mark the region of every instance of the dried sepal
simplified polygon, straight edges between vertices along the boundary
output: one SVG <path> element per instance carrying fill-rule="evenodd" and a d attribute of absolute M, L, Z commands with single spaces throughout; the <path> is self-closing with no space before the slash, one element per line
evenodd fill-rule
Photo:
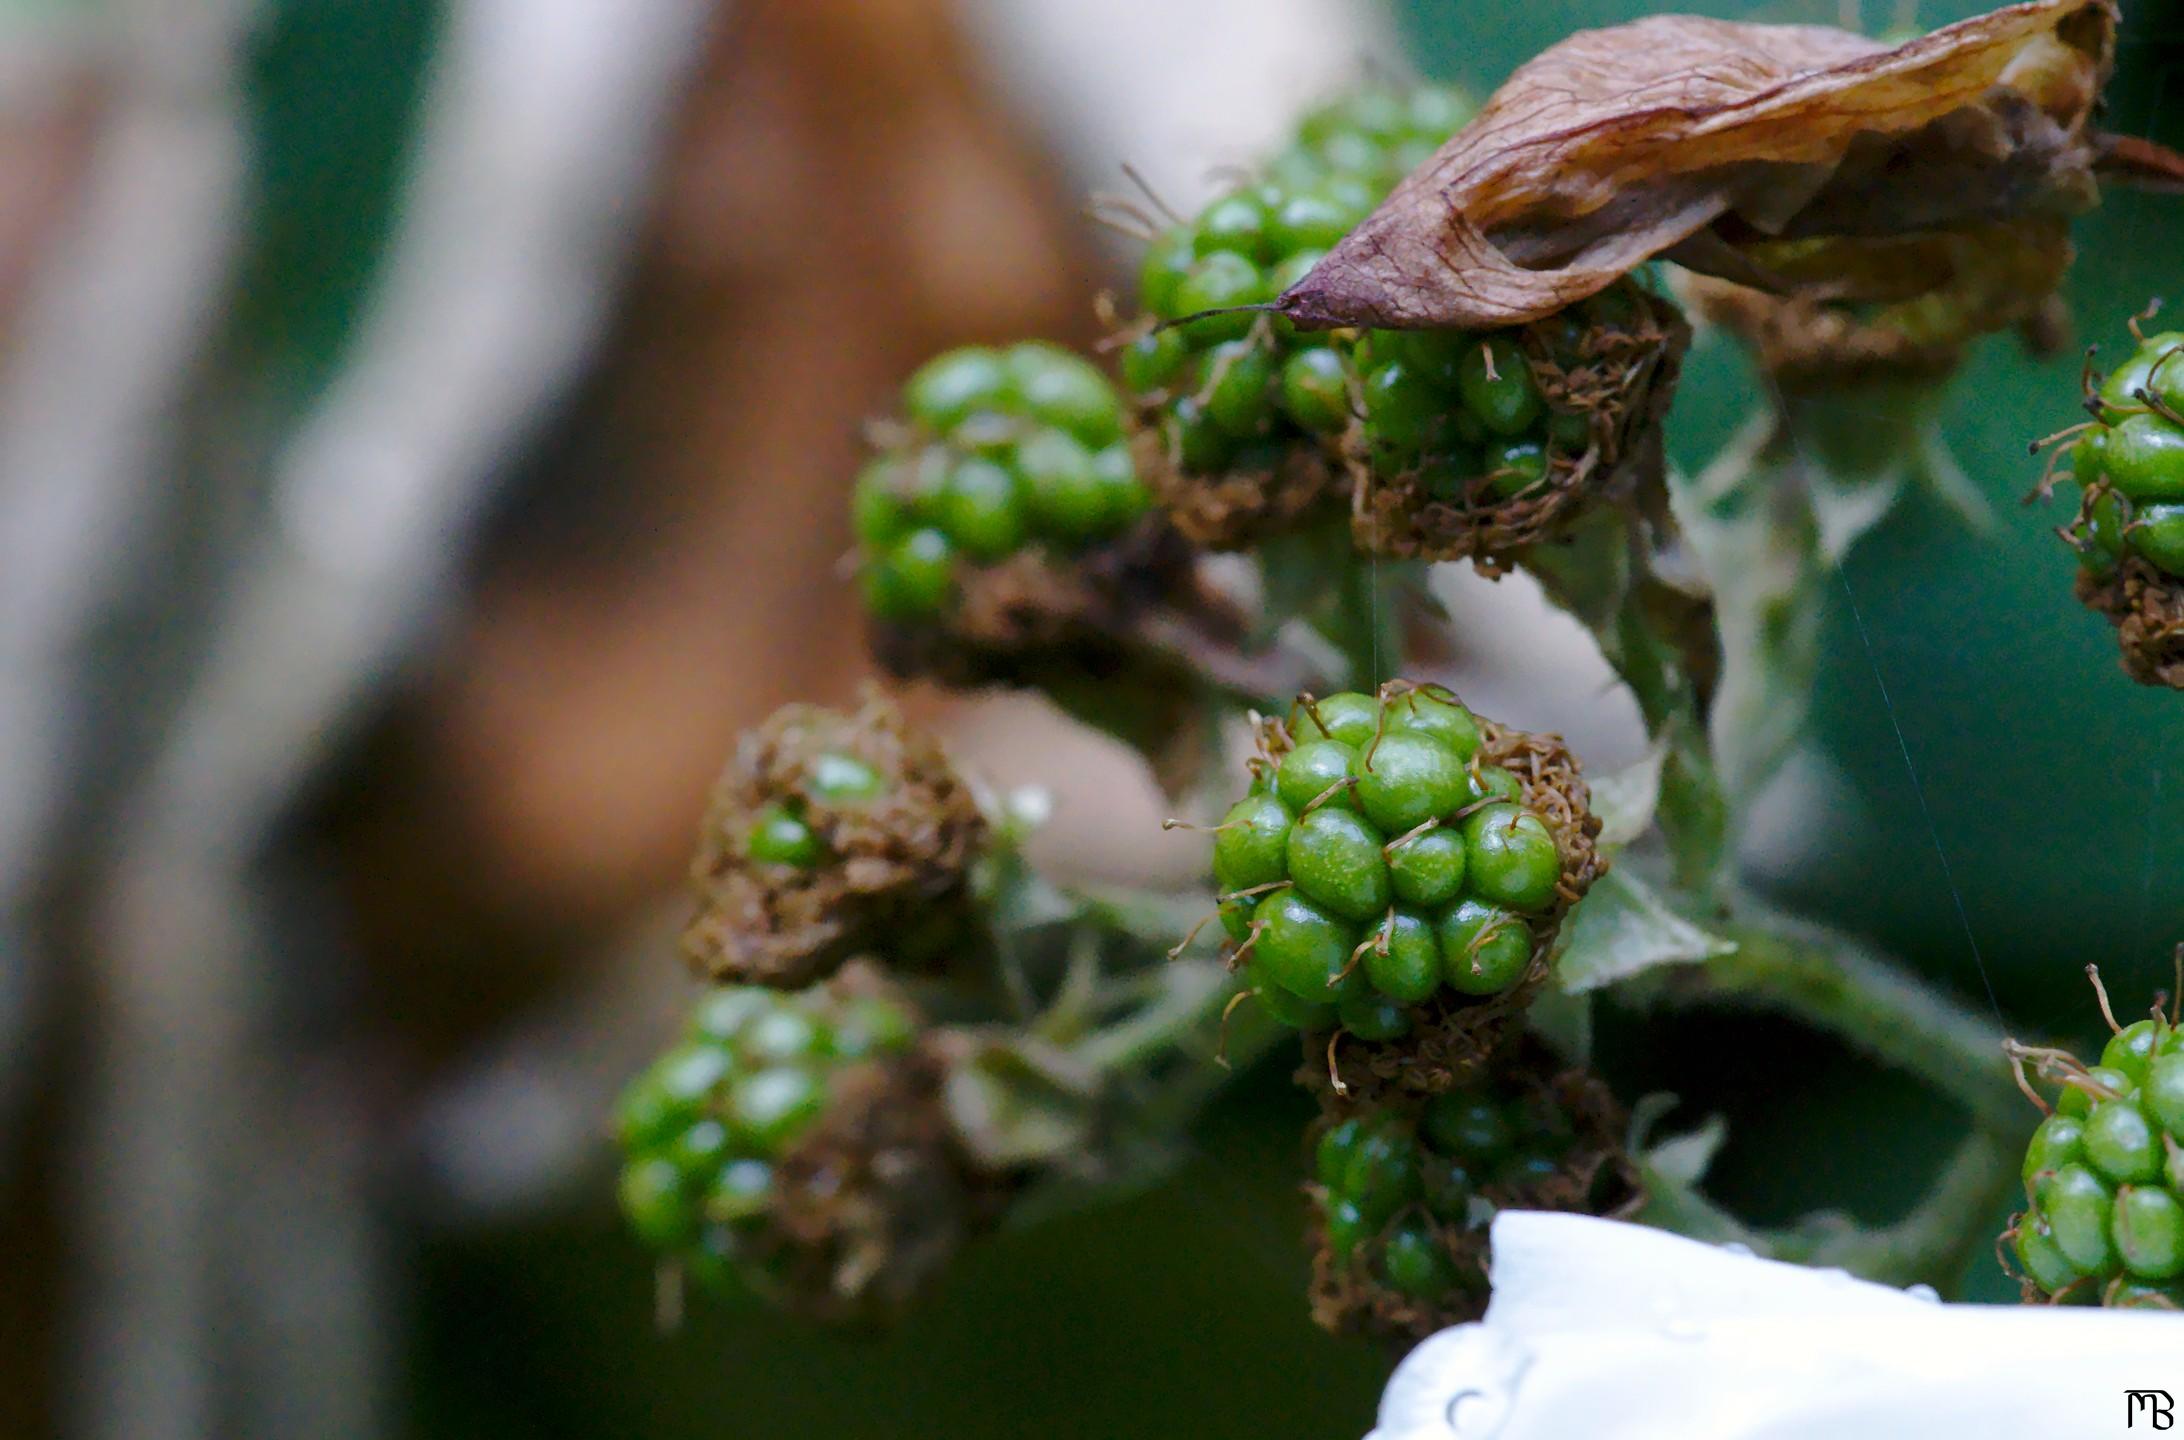
<path fill-rule="evenodd" d="M 1953 231 L 1837 243 L 1831 262 L 1839 273 L 1855 272 L 1862 304 L 1839 304 L 1818 291 L 1776 294 L 1711 276 L 1685 272 L 1677 288 L 1699 316 L 1730 331 L 1750 348 L 1773 385 L 1790 395 L 1875 383 L 1936 381 L 1954 372 L 1968 343 L 1979 335 L 2016 327 L 2038 353 L 2050 353 L 2065 342 L 2067 317 L 2058 322 L 2054 297 L 2073 257 L 2066 224 L 2060 217 L 2043 216 Z M 1770 272 L 1795 278 L 1801 265 L 1786 245 Z"/>
<path fill-rule="evenodd" d="M 830 1087 L 828 1109 L 811 1131 L 784 1153 L 777 1167 L 768 1225 L 753 1235 L 740 1269 L 780 1304 L 831 1323 L 891 1320 L 929 1291 L 981 1222 L 980 1186 L 952 1141 L 940 1096 L 945 1068 L 923 1049 L 906 1056 L 862 1063 L 840 1072 Z"/>
<path fill-rule="evenodd" d="M 1345 473 L 1317 440 L 1301 439 L 1268 450 L 1262 459 L 1203 473 L 1189 469 L 1163 429 L 1158 403 L 1136 406 L 1131 425 L 1133 454 L 1151 493 L 1172 524 L 1191 542 L 1212 551 L 1248 550 L 1268 537 L 1292 529 L 1312 513 L 1340 502 L 1347 491 Z"/>
<path fill-rule="evenodd" d="M 2086 606 L 2104 615 L 2116 629 L 2122 668 L 2139 684 L 2184 690 L 2184 581 L 2166 573 L 2139 556 L 2126 554 L 2104 575 L 2081 569 L 2074 583 L 2077 596 Z"/>
<path fill-rule="evenodd" d="M 1243 623 L 1232 604 L 1201 581 L 1193 547 L 1159 516 L 1147 516 L 1120 535 L 1075 556 L 1060 556 L 1042 548 L 1026 548 L 990 565 L 966 565 L 959 574 L 957 599 L 942 623 L 904 624 L 873 618 L 870 645 L 879 664 L 897 679 L 925 678 L 960 687 L 994 684 L 1036 684 L 1052 670 L 1109 669 L 1128 652 L 1149 617 L 1166 612 L 1210 633 L 1240 638 Z"/>
<path fill-rule="evenodd" d="M 1894 47 L 1842 30 L 1663 15 L 1570 37 L 1519 69 L 1469 124 L 1278 301 L 1280 310 L 1302 326 L 1489 329 L 1540 318 L 1595 293 L 1655 255 L 1742 283 L 1787 286 L 1765 267 L 1767 242 L 1801 240 L 1803 285 L 1844 299 L 1860 268 L 1854 241 L 2078 212 L 2096 199 L 2095 167 L 2107 153 L 2088 120 L 2109 68 L 2117 13 L 2109 0 L 2034 0 L 1975 17 Z"/>
<path fill-rule="evenodd" d="M 808 705 L 786 706 L 745 736 L 713 792 L 691 873 L 699 909 L 683 933 L 682 953 L 694 971 L 717 980 L 795 989 L 823 978 L 859 948 L 876 947 L 897 961 L 921 963 L 977 947 L 979 927 L 966 889 L 970 864 L 987 843 L 990 827 L 975 797 L 932 737 L 912 728 L 896 707 L 875 693 L 852 715 Z M 819 859 L 805 866 L 754 862 L 749 852 L 754 833 L 769 811 L 791 806 L 824 849 Z M 814 774 L 840 757 L 861 764 L 875 779 L 869 794 L 836 800 Z"/>

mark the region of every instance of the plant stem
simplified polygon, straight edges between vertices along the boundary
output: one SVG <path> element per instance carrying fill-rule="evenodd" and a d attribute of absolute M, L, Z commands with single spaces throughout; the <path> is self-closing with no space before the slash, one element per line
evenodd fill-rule
<path fill-rule="evenodd" d="M 1775 1258 L 1815 1265 L 1837 1266 L 1876 1280 L 1905 1284 L 1921 1281 L 1952 1289 L 1975 1254 L 1992 1243 L 1993 1235 L 1981 1233 L 1980 1223 L 1997 1209 L 2017 1179 L 2019 1154 L 1996 1135 L 1975 1132 L 1964 1139 L 1918 1205 L 1889 1227 L 1862 1229 L 1841 1216 L 1818 1216 L 1791 1231 L 1771 1237 Z"/>
<path fill-rule="evenodd" d="M 1735 943 L 1736 949 L 1680 971 L 1669 979 L 1669 994 L 1683 1001 L 1740 1001 L 1796 1016 L 1927 1082 L 1962 1104 L 1976 1125 L 1993 1136 L 2018 1137 L 2026 1128 L 2023 1103 L 2006 1078 L 2001 1032 L 1940 992 L 1901 973 L 1855 941 L 1823 927 L 1770 912 L 1748 901 L 1735 919 L 1707 922 L 1712 932 Z"/>
<path fill-rule="evenodd" d="M 1665 510 L 1651 522 L 1632 509 L 1602 507 L 1576 524 L 1565 542 L 1532 547 L 1521 560 L 1552 601 L 1591 630 L 1604 658 L 1631 691 L 1650 735 L 1665 745 L 1658 816 L 1680 890 L 1711 893 L 1722 881 L 1727 843 L 1727 809 L 1710 746 L 1706 721 L 1714 645 L 1710 603 L 1670 584 L 1655 573 L 1653 532 L 1673 529 Z"/>
<path fill-rule="evenodd" d="M 1641 1222 L 1716 1244 L 1739 1244 L 1770 1258 L 1801 1264 L 1838 1267 L 1877 1282 L 1895 1284 L 1928 1283 L 1953 1292 L 1973 1256 L 1993 1239 L 1979 1230 L 1979 1219 L 1993 1213 L 2016 1179 L 2016 1152 L 1996 1136 L 1976 1132 L 1965 1139 L 1916 1206 L 1888 1227 L 1864 1229 L 1838 1213 L 1821 1213 L 1780 1229 L 1749 1226 L 1689 1185 L 1652 1183 Z"/>
<path fill-rule="evenodd" d="M 1335 530 L 1334 541 L 1343 551 L 1335 567 L 1341 583 L 1327 635 L 1345 657 L 1352 689 L 1371 693 L 1385 677 L 1401 670 L 1401 656 L 1394 623 L 1395 609 L 1384 594 L 1377 558 L 1358 554 L 1345 525 Z"/>

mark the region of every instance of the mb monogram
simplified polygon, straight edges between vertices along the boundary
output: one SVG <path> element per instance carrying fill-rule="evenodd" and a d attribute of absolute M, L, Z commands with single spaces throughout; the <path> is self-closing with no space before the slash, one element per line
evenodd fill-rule
<path fill-rule="evenodd" d="M 2127 1428 L 2136 1428 L 2143 1417 L 2150 1421 L 2150 1429 L 2166 1431 L 2174 1428 L 2173 1399 L 2168 1391 L 2155 1389 L 2132 1389 L 2126 1391 Z"/>

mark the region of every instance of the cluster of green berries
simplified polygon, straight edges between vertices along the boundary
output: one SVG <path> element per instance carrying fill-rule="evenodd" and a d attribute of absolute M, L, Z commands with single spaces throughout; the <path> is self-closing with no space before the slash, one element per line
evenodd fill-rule
<path fill-rule="evenodd" d="M 1366 1042 L 1393 1040 L 1412 1030 L 1414 1008 L 1448 990 L 1467 997 L 1499 994 L 1526 979 L 1538 942 L 1531 919 L 1555 907 L 1563 876 L 1563 857 L 1553 829 L 1525 803 L 1524 786 L 1511 771 L 1484 761 L 1480 723 L 1443 689 L 1392 684 L 1375 697 L 1355 692 L 1299 701 L 1287 724 L 1270 724 L 1249 795 L 1232 807 L 1214 832 L 1213 865 L 1222 921 L 1262 1003 L 1283 1023 L 1305 1029 L 1340 1027 Z"/>
<path fill-rule="evenodd" d="M 701 1000 L 683 1038 L 630 1085 L 619 1103 L 617 1127 L 624 1160 L 620 1183 L 621 1207 L 637 1238 L 711 1287 L 738 1279 L 762 1289 L 778 1278 L 784 1241 L 776 1209 L 783 1161 L 825 1121 L 834 1080 L 853 1064 L 905 1056 L 915 1044 L 916 1022 L 908 1008 L 893 1000 L 832 985 L 795 993 L 754 986 L 716 987 Z"/>
<path fill-rule="evenodd" d="M 2071 444 L 2073 475 L 2087 493 L 2074 533 L 2084 565 L 2097 576 L 2112 572 L 2126 555 L 2136 555 L 2166 574 L 2184 578 L 2184 332 L 2166 332 L 2143 339 L 2133 356 L 2106 378 L 2089 402 L 2097 418 Z"/>
<path fill-rule="evenodd" d="M 1026 342 L 1000 350 L 969 346 L 939 355 L 913 374 L 902 392 L 906 428 L 858 475 L 851 514 L 862 557 L 861 577 L 866 608 L 875 618 L 894 623 L 929 623 L 948 612 L 968 567 L 992 566 L 1034 546 L 1058 557 L 1076 555 L 1131 528 L 1151 507 L 1124 439 L 1120 401 L 1100 370 L 1082 357 L 1045 342 Z"/>
<path fill-rule="evenodd" d="M 683 952 L 694 970 L 714 981 L 799 988 L 823 978 L 856 953 L 880 945 L 901 965 L 938 960 L 975 941 L 975 918 L 965 900 L 970 869 L 990 843 L 991 829 L 973 788 L 956 772 L 933 737 L 910 727 L 896 707 L 875 696 L 850 714 L 807 705 L 788 705 L 744 735 L 714 790 L 690 870 L 697 906 L 683 936 Z"/>
<path fill-rule="evenodd" d="M 1172 321 L 1210 310 L 1269 302 L 1303 278 L 1328 251 L 1373 210 L 1400 177 L 1423 162 L 1469 118 L 1473 107 L 1458 91 L 1426 85 L 1407 93 L 1374 88 L 1322 108 L 1305 118 L 1293 143 L 1264 166 L 1261 179 L 1211 201 L 1192 221 L 1174 226 L 1154 240 L 1140 268 L 1138 301 L 1141 313 L 1153 321 Z M 1285 442 L 1342 432 L 1351 425 L 1353 366 L 1345 345 L 1331 335 L 1299 333 L 1274 318 L 1241 311 L 1165 328 L 1146 327 L 1125 345 L 1119 357 L 1122 378 L 1142 403 L 1156 410 L 1167 450 L 1190 473 L 1272 469 Z"/>
<path fill-rule="evenodd" d="M 2115 1029 L 2092 1067 L 2061 1051 L 2018 1048 L 2012 1054 L 2035 1062 L 2036 1074 L 2061 1083 L 2058 1098 L 2029 1143 L 2021 1172 L 2029 1205 L 2006 1234 L 2032 1299 L 2091 1300 L 2114 1306 L 2184 1307 L 2184 1028 L 2157 1007 L 2149 1017 Z"/>
<path fill-rule="evenodd" d="M 1404 1298 L 1429 1305 L 1484 1288 L 1482 1233 L 1496 1206 L 1482 1191 L 1506 1203 L 1524 1203 L 1539 1187 L 1560 1177 L 1575 1140 L 1571 1119 L 1540 1096 L 1515 1097 L 1477 1088 L 1434 1096 L 1413 1116 L 1371 1114 L 1339 1120 L 1321 1132 L 1314 1158 L 1324 1241 L 1329 1259 L 1339 1271 L 1363 1266 L 1373 1282 Z"/>

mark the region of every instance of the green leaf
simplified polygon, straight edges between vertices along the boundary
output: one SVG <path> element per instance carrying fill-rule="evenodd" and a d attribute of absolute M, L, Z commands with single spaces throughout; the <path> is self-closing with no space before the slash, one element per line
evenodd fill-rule
<path fill-rule="evenodd" d="M 1594 1032 L 1591 997 L 1549 988 L 1538 995 L 1526 1012 L 1526 1025 L 1559 1055 L 1573 1064 L 1590 1066 L 1592 1059 Z"/>
<path fill-rule="evenodd" d="M 1627 869 L 1618 869 L 1599 880 L 1570 916 L 1556 970 L 1561 988 L 1569 994 L 1584 994 L 1660 966 L 1695 963 L 1734 952 L 1736 944 L 1699 927 L 1673 911 L 1652 887 Z"/>
<path fill-rule="evenodd" d="M 1638 1158 L 1648 1176 L 1682 1187 L 1695 1187 L 1702 1179 L 1726 1139 L 1726 1121 L 1719 1115 L 1713 1115 L 1695 1129 L 1662 1141 L 1644 1150 Z"/>
<path fill-rule="evenodd" d="M 1593 811 L 1604 822 L 1598 843 L 1604 849 L 1614 849 L 1628 844 L 1651 827 L 1660 798 L 1663 765 L 1667 752 L 1666 746 L 1656 742 L 1643 757 L 1620 770 L 1591 779 L 1590 785 Z"/>
<path fill-rule="evenodd" d="M 1082 1155 L 1089 1147 L 1094 1128 L 1100 1085 L 1098 1075 L 1060 1051 L 1027 1039 L 1013 1042 L 992 1041 L 974 1046 L 954 1063 L 943 1087 L 943 1100 L 951 1123 L 964 1146 L 981 1164 L 996 1169 L 1053 1162 Z"/>

